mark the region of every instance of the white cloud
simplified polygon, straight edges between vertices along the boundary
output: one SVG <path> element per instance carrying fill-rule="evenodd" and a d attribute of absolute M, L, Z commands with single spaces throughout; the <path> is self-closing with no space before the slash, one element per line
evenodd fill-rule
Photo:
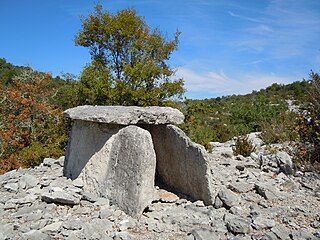
<path fill-rule="evenodd" d="M 261 20 L 257 18 L 253 18 L 245 16 L 243 16 L 238 14 L 232 13 L 234 12 L 229 11 L 229 15 L 233 17 L 240 18 L 240 19 L 252 22 L 258 22 L 258 23 L 262 22 Z"/>
<path fill-rule="evenodd" d="M 260 24 L 254 27 L 248 28 L 247 31 L 253 33 L 253 34 L 257 34 L 267 36 L 275 32 L 274 31 L 271 26 L 269 26 L 265 24 Z"/>
<path fill-rule="evenodd" d="M 306 50 L 315 45 L 318 41 L 320 33 L 320 16 L 318 11 L 312 8 L 312 1 L 308 2 L 281 0 L 270 1 L 268 6 L 254 18 L 247 16 L 238 14 L 233 12 L 229 12 L 229 16 L 238 18 L 248 22 L 239 28 L 239 32 L 236 39 L 230 41 L 231 45 L 235 47 L 237 50 L 258 53 L 264 52 L 270 57 L 277 59 L 288 59 L 294 56 L 301 56 L 306 54 Z"/>
<path fill-rule="evenodd" d="M 223 70 L 216 72 L 212 71 L 201 73 L 197 73 L 197 72 L 185 67 L 180 67 L 177 71 L 176 75 L 183 78 L 185 82 L 185 86 L 187 90 L 187 97 L 194 98 L 207 98 L 226 95 L 239 94 L 244 94 L 252 92 L 254 90 L 259 90 L 268 87 L 274 83 L 283 84 L 287 84 L 296 80 L 292 77 L 274 75 L 273 73 L 268 74 L 260 73 L 248 73 L 243 75 L 236 78 L 231 78 L 226 75 Z"/>

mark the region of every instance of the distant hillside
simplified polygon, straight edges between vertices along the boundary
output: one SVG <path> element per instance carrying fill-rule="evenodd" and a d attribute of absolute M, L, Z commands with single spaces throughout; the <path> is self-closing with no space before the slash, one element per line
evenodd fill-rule
<path fill-rule="evenodd" d="M 12 78 L 17 75 L 20 74 L 23 69 L 27 69 L 30 67 L 18 66 L 17 66 L 7 62 L 6 59 L 2 58 L 0 58 L 0 82 L 2 85 L 6 85 L 11 83 L 12 82 Z"/>
<path fill-rule="evenodd" d="M 216 141 L 223 142 L 231 139 L 232 137 L 247 134 L 251 132 L 264 131 L 274 122 L 280 123 L 284 121 L 289 126 L 295 118 L 294 113 L 288 113 L 288 100 L 291 100 L 291 103 L 301 106 L 308 102 L 310 89 L 311 85 L 309 81 L 303 80 L 286 85 L 276 84 L 259 91 L 253 91 L 252 93 L 244 95 L 235 95 L 215 98 L 202 100 L 186 100 L 181 107 L 186 117 L 185 123 L 182 127 L 193 140 L 202 144 L 208 147 L 208 142 Z"/>

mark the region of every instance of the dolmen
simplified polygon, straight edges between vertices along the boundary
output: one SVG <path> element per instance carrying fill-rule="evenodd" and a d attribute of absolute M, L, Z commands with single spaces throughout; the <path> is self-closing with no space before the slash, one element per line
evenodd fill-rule
<path fill-rule="evenodd" d="M 83 182 L 84 190 L 96 196 L 109 198 L 111 204 L 115 205 L 132 217 L 139 217 L 147 206 L 155 199 L 155 182 L 156 176 L 164 184 L 173 191 L 184 195 L 195 200 L 201 200 L 207 205 L 214 204 L 214 190 L 211 186 L 211 174 L 208 163 L 209 157 L 204 147 L 191 141 L 182 130 L 172 124 L 183 124 L 184 116 L 179 110 L 168 107 L 104 106 L 79 106 L 65 111 L 65 116 L 73 120 L 72 128 L 67 149 L 64 167 L 64 176 L 73 180 L 80 178 Z"/>

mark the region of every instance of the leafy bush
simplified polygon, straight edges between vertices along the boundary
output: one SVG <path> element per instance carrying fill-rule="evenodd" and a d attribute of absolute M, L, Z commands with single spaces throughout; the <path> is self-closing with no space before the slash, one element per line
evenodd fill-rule
<path fill-rule="evenodd" d="M 320 75 L 317 73 L 311 72 L 310 77 L 311 86 L 310 95 L 310 104 L 308 105 L 304 115 L 299 118 L 299 122 L 296 129 L 299 135 L 299 141 L 297 144 L 297 152 L 295 158 L 296 163 L 302 166 L 306 169 L 310 169 L 312 170 L 316 169 L 320 171 Z"/>
<path fill-rule="evenodd" d="M 67 142 L 68 123 L 63 118 L 61 109 L 49 103 L 50 94 L 48 86 L 51 80 L 51 76 L 44 73 L 35 72 L 30 69 L 22 70 L 20 75 L 14 78 L 10 86 L 5 86 L 1 85 L 0 92 L 0 99 L 2 106 L 0 109 L 0 172 L 5 172 L 20 167 L 29 167 L 37 165 L 42 161 L 43 157 L 56 157 L 62 154 Z"/>
<path fill-rule="evenodd" d="M 263 122 L 262 125 L 262 130 L 261 137 L 265 144 L 282 143 L 288 141 L 296 141 L 298 138 L 298 134 L 295 128 L 296 128 L 297 123 L 298 115 L 292 112 L 284 112 L 279 115 L 279 116 L 274 118 L 267 122 Z"/>
<path fill-rule="evenodd" d="M 236 139 L 235 146 L 233 147 L 233 151 L 234 155 L 241 155 L 245 157 L 250 156 L 251 153 L 255 151 L 256 148 L 255 147 L 252 143 L 253 142 L 249 141 L 248 136 L 241 136 Z"/>

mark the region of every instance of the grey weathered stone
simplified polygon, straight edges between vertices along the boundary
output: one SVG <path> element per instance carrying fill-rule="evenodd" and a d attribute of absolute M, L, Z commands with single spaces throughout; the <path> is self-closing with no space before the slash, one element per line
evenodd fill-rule
<path fill-rule="evenodd" d="M 296 240 L 317 240 L 315 239 L 319 240 L 320 239 L 319 236 L 317 237 L 310 233 L 303 231 L 296 231 L 291 234 L 292 235 L 291 239 Z"/>
<path fill-rule="evenodd" d="M 268 219 L 267 216 L 259 216 L 257 217 L 256 217 L 253 221 L 252 225 L 254 229 L 258 230 L 265 229 L 270 229 L 276 225 L 275 221 L 271 219 Z"/>
<path fill-rule="evenodd" d="M 44 159 L 42 164 L 44 165 L 42 166 L 46 166 L 51 167 L 54 163 L 55 165 L 56 160 L 52 158 L 46 158 Z"/>
<path fill-rule="evenodd" d="M 19 187 L 18 183 L 8 183 L 4 185 L 4 189 L 5 189 L 10 192 L 17 192 L 19 188 Z"/>
<path fill-rule="evenodd" d="M 173 108 L 167 107 L 162 107 L 154 106 L 148 107 L 126 106 L 80 106 L 73 108 L 69 109 L 64 112 L 66 116 L 72 119 L 77 120 L 105 123 L 112 124 L 126 125 L 141 124 L 150 124 L 154 125 L 165 124 L 179 124 L 183 123 L 184 117 L 182 113 L 178 110 Z"/>
<path fill-rule="evenodd" d="M 56 222 L 49 224 L 45 226 L 45 227 L 40 230 L 43 232 L 57 232 L 62 225 L 64 223 L 60 222 Z"/>
<path fill-rule="evenodd" d="M 110 202 L 116 205 L 129 215 L 134 216 L 141 214 L 148 204 L 150 204 L 154 197 L 154 185 L 156 165 L 156 157 L 150 133 L 136 126 L 129 126 L 119 131 L 119 132 L 115 138 L 111 150 L 109 166 L 106 176 L 106 194 L 110 200 Z"/>
<path fill-rule="evenodd" d="M 262 236 L 261 240 L 278 240 L 280 239 L 276 236 L 278 235 L 276 235 L 272 232 L 268 232 L 266 233 Z"/>
<path fill-rule="evenodd" d="M 133 240 L 133 239 L 128 232 L 124 231 L 120 231 L 122 232 L 116 232 L 114 235 L 113 240 Z"/>
<path fill-rule="evenodd" d="M 84 185 L 84 190 L 95 194 L 99 196 L 105 196 L 109 198 L 111 203 L 119 207 L 128 214 L 134 216 L 141 214 L 144 209 L 154 199 L 154 185 L 156 162 L 156 156 L 153 147 L 152 139 L 149 132 L 137 126 L 129 126 L 122 129 L 107 140 L 105 144 L 87 163 L 79 176 L 82 180 Z"/>
<path fill-rule="evenodd" d="M 83 225 L 83 230 L 84 238 L 82 239 L 109 239 L 107 233 L 113 230 L 112 229 L 113 223 L 106 219 L 93 219 L 93 220 Z"/>
<path fill-rule="evenodd" d="M 230 190 L 225 188 L 222 188 L 219 192 L 217 196 L 222 202 L 223 204 L 226 208 L 230 208 L 239 204 L 239 199 L 238 195 L 234 193 Z"/>
<path fill-rule="evenodd" d="M 213 204 L 212 189 L 210 183 L 210 173 L 208 165 L 208 157 L 205 149 L 201 146 L 192 142 L 181 130 L 173 126 L 167 126 L 162 124 L 175 123 L 181 123 L 183 120 L 183 114 L 177 110 L 172 108 L 150 107 L 146 108 L 136 107 L 101 107 L 83 106 L 67 110 L 66 115 L 75 120 L 73 125 L 64 166 L 64 175 L 69 178 L 74 179 L 78 178 L 80 174 L 84 181 L 84 189 L 101 196 L 108 195 L 103 192 L 105 188 L 104 184 L 106 179 L 110 180 L 112 178 L 106 170 L 112 168 L 112 163 L 109 164 L 114 153 L 110 151 L 116 146 L 113 141 L 124 126 L 128 124 L 136 124 L 150 131 L 154 143 L 154 147 L 157 157 L 157 171 L 160 177 L 168 186 L 172 187 L 177 191 L 188 195 L 197 200 L 202 200 L 207 204 Z M 152 144 L 145 149 L 153 148 Z M 93 164 L 94 168 L 89 166 Z M 163 141 L 164 138 L 168 139 Z"/>
<path fill-rule="evenodd" d="M 320 238 L 319 211 L 319 199 L 320 175 L 315 173 L 304 173 L 298 176 L 287 176 L 283 173 L 271 172 L 264 172 L 258 168 L 252 167 L 240 173 L 235 167 L 239 162 L 242 166 L 249 158 L 241 162 L 219 155 L 209 155 L 211 159 L 209 163 L 212 174 L 213 189 L 230 188 L 232 184 L 240 182 L 249 184 L 251 186 L 256 182 L 263 195 L 263 189 L 267 188 L 279 196 L 273 201 L 267 200 L 261 197 L 253 191 L 245 192 L 234 190 L 242 201 L 228 210 L 224 208 L 215 209 L 211 206 L 205 206 L 199 201 L 193 203 L 186 199 L 181 198 L 175 202 L 170 200 L 171 196 L 177 199 L 176 195 L 157 187 L 155 191 L 162 193 L 148 207 L 139 218 L 133 220 L 116 206 L 109 205 L 110 201 L 106 198 L 93 196 L 94 195 L 81 190 L 86 186 L 79 177 L 75 182 L 61 176 L 62 166 L 55 161 L 51 167 L 47 166 L 16 170 L 0 176 L 0 239 L 109 239 L 125 237 L 142 240 L 171 239 L 181 239 L 196 240 L 191 232 L 196 233 L 209 239 L 221 239 L 248 240 L 253 239 L 274 240 L 285 239 L 298 240 L 307 239 L 314 240 Z M 80 204 L 70 207 L 63 204 L 49 204 L 41 200 L 41 194 L 58 190 L 72 194 L 76 193 L 81 196 Z M 18 187 L 16 192 L 9 191 L 3 186 L 17 182 Z M 285 185 L 289 181 L 294 182 L 297 187 L 287 189 Z M 26 183 L 27 179 L 36 180 L 30 186 Z M 237 233 L 247 231 L 238 226 L 250 229 L 250 233 Z M 240 220 L 240 224 L 231 221 L 235 219 Z M 242 187 L 235 186 L 238 190 Z M 273 156 L 267 152 L 267 156 Z M 281 198 L 283 194 L 287 198 Z M 251 227 L 255 228 L 251 233 Z"/>
<path fill-rule="evenodd" d="M 251 184 L 244 181 L 234 181 L 228 185 L 228 188 L 233 191 L 237 193 L 245 193 L 250 191 L 253 190 L 254 186 L 254 184 Z"/>
<path fill-rule="evenodd" d="M 216 240 L 223 239 L 223 235 L 213 231 L 211 231 L 207 229 L 195 229 L 191 231 L 191 233 L 194 237 L 194 240 Z"/>
<path fill-rule="evenodd" d="M 26 174 L 22 176 L 20 180 L 20 183 L 23 182 L 25 186 L 26 189 L 32 188 L 39 184 L 39 180 L 35 177 L 29 174 Z"/>
<path fill-rule="evenodd" d="M 198 207 L 205 207 L 204 203 L 202 202 L 204 201 L 199 200 L 193 203 L 193 204 Z"/>
<path fill-rule="evenodd" d="M 63 172 L 64 172 L 64 176 L 73 180 L 77 178 L 89 160 L 94 161 L 103 161 L 102 166 L 108 163 L 102 159 L 107 158 L 108 153 L 107 149 L 103 148 L 107 141 L 123 127 L 118 125 L 111 125 L 100 123 L 91 122 L 76 120 L 73 124 L 71 134 L 70 136 L 66 154 Z M 99 166 L 97 170 L 98 172 L 100 167 Z M 94 160 L 97 158 L 99 160 Z"/>
<path fill-rule="evenodd" d="M 98 198 L 97 195 L 94 194 L 86 191 L 85 191 L 83 192 L 82 193 L 82 200 L 84 200 L 88 201 L 92 203 L 96 202 Z"/>
<path fill-rule="evenodd" d="M 0 239 L 12 239 L 13 235 L 14 237 L 14 232 L 13 225 L 11 224 L 3 224 L 1 221 L 0 223 Z"/>
<path fill-rule="evenodd" d="M 263 145 L 263 140 L 261 138 L 261 132 L 254 132 L 247 135 L 248 136 L 248 140 L 256 147 L 261 147 L 259 146 Z"/>
<path fill-rule="evenodd" d="M 16 198 L 11 199 L 8 201 L 6 202 L 9 203 L 20 204 L 24 204 L 33 203 L 38 197 L 38 196 L 31 194 L 26 195 L 25 197 L 16 199 Z"/>
<path fill-rule="evenodd" d="M 158 175 L 164 183 L 176 191 L 187 195 L 196 200 L 202 200 L 206 204 L 214 204 L 214 192 L 215 190 L 211 182 L 213 176 L 210 171 L 209 164 L 209 157 L 204 147 L 191 141 L 182 130 L 175 126 L 171 125 L 150 126 L 149 125 L 144 127 L 151 132 L 152 136 L 157 158 L 157 171 Z"/>
<path fill-rule="evenodd" d="M 51 203 L 57 203 L 69 205 L 75 205 L 80 203 L 81 195 L 71 192 L 66 191 L 58 187 L 51 187 L 51 188 L 44 190 L 42 194 L 41 195 L 41 199 L 46 202 Z"/>
<path fill-rule="evenodd" d="M 255 188 L 257 192 L 257 193 L 263 197 L 268 200 L 274 200 L 281 199 L 283 197 L 281 193 L 280 193 L 278 189 L 270 184 L 266 183 L 257 183 L 255 184 Z"/>
<path fill-rule="evenodd" d="M 274 227 L 270 230 L 279 238 L 277 239 L 285 240 L 289 240 L 291 239 L 289 235 L 290 235 L 289 229 L 283 226 L 281 226 L 279 225 Z"/>
<path fill-rule="evenodd" d="M 229 211 L 231 214 L 238 215 L 238 216 L 243 215 L 244 211 L 243 207 L 241 206 L 234 206 L 230 208 Z"/>
<path fill-rule="evenodd" d="M 65 156 L 60 157 L 55 163 L 56 164 L 57 164 L 62 167 L 63 167 L 65 159 Z"/>
<path fill-rule="evenodd" d="M 44 240 L 48 239 L 48 240 L 52 238 L 47 234 L 42 232 L 43 231 L 37 230 L 31 230 L 23 234 L 22 239 L 29 240 L 38 240 L 40 239 Z"/>
<path fill-rule="evenodd" d="M 244 219 L 239 217 L 235 217 L 235 218 L 228 219 L 226 222 L 226 225 L 229 231 L 235 234 L 245 234 L 250 232 L 251 230 L 250 223 Z"/>
<path fill-rule="evenodd" d="M 291 156 L 287 153 L 282 151 L 275 153 L 275 158 L 279 164 L 280 170 L 286 174 L 290 175 L 294 174 L 294 171 L 293 164 Z"/>

